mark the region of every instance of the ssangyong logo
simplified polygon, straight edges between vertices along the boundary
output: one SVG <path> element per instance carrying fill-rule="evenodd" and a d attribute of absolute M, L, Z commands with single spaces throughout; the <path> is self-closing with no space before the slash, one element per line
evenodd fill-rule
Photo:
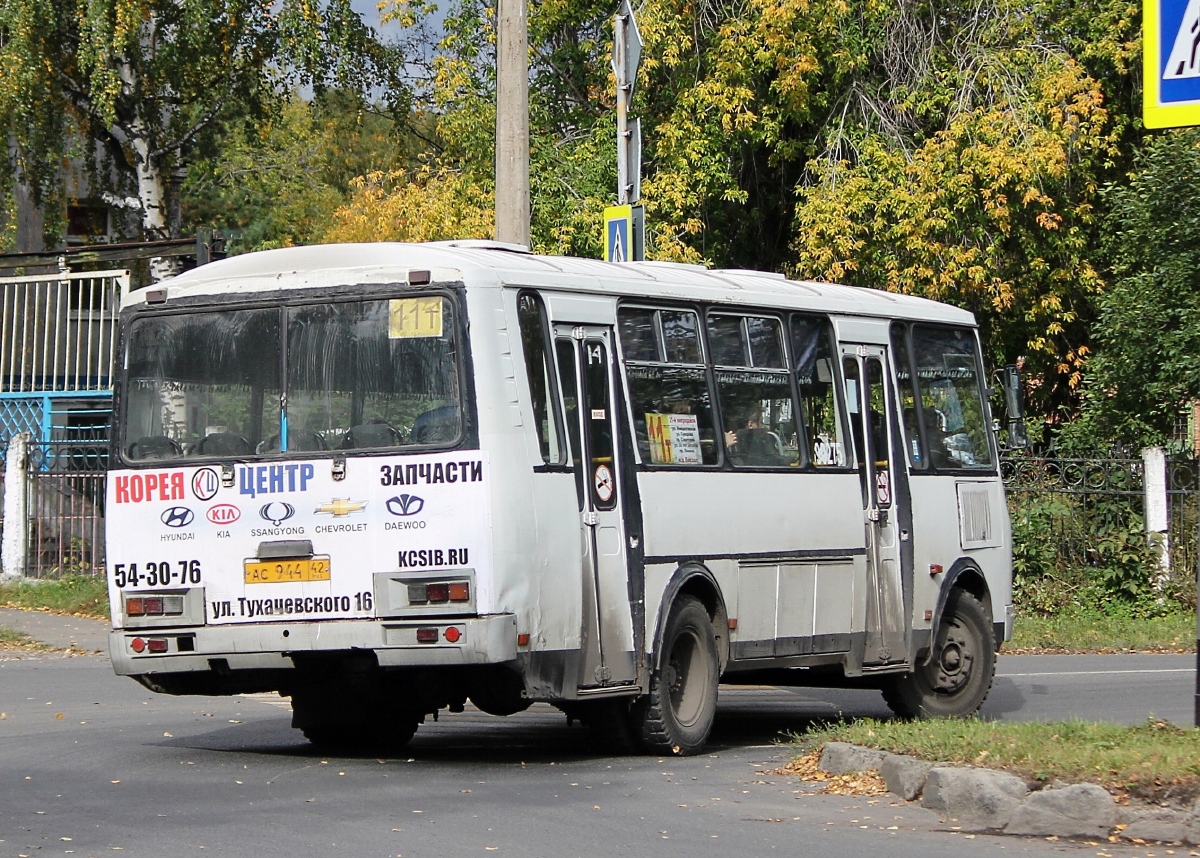
<path fill-rule="evenodd" d="M 214 524 L 225 525 L 236 522 L 240 517 L 240 510 L 235 506 L 231 504 L 219 504 L 210 508 L 206 513 L 207 519 Z"/>
<path fill-rule="evenodd" d="M 162 523 L 171 528 L 181 528 L 190 525 L 194 519 L 194 514 L 189 508 L 177 506 L 169 508 L 162 513 L 161 518 Z"/>
<path fill-rule="evenodd" d="M 401 494 L 386 501 L 386 508 L 392 515 L 404 517 L 415 515 L 422 511 L 424 505 L 424 501 L 420 496 L 405 494 Z"/>
<path fill-rule="evenodd" d="M 261 518 L 271 523 L 277 527 L 284 521 L 288 520 L 295 514 L 295 510 L 292 505 L 282 502 L 270 502 L 261 507 L 259 514 Z"/>

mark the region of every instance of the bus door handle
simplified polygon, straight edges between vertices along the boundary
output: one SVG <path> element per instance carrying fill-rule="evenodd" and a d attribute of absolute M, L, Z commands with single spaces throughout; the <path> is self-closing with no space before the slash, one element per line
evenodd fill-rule
<path fill-rule="evenodd" d="M 889 517 L 887 508 L 872 507 L 868 512 L 868 520 L 878 523 L 881 526 L 887 526 Z"/>
<path fill-rule="evenodd" d="M 599 513 L 593 510 L 594 511 L 587 511 L 582 514 L 582 520 L 585 525 L 593 527 L 599 525 Z"/>

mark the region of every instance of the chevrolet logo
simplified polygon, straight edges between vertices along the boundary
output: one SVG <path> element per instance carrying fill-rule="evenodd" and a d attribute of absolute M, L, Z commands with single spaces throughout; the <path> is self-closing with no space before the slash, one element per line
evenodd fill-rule
<path fill-rule="evenodd" d="M 336 517 L 343 517 L 355 512 L 363 510 L 366 506 L 367 502 L 352 501 L 347 498 L 335 498 L 330 502 L 324 503 L 317 507 L 315 512 L 319 514 L 330 514 Z"/>

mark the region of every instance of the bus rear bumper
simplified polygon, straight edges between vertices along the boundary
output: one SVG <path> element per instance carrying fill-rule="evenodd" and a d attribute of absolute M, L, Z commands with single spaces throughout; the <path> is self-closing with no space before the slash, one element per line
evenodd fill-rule
<path fill-rule="evenodd" d="M 371 620 L 288 622 L 242 625 L 182 627 L 163 629 L 114 630 L 109 636 L 109 651 L 117 675 L 197 672 L 215 670 L 285 670 L 295 667 L 293 656 L 352 650 L 373 650 L 381 667 L 414 667 L 494 664 L 514 661 L 517 654 L 517 628 L 515 615 L 504 614 L 465 619 L 433 618 L 421 621 Z"/>

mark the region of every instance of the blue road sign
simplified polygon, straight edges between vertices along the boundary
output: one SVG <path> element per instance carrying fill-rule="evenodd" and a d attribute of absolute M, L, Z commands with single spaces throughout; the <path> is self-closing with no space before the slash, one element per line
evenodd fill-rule
<path fill-rule="evenodd" d="M 1144 93 L 1143 114 L 1146 127 L 1153 128 L 1200 125 L 1200 0 L 1143 0 L 1143 32 Z"/>
<path fill-rule="evenodd" d="M 631 242 L 633 214 L 631 205 L 607 207 L 604 212 L 605 244 L 605 260 L 612 262 L 624 262 L 633 259 L 633 250 Z"/>

